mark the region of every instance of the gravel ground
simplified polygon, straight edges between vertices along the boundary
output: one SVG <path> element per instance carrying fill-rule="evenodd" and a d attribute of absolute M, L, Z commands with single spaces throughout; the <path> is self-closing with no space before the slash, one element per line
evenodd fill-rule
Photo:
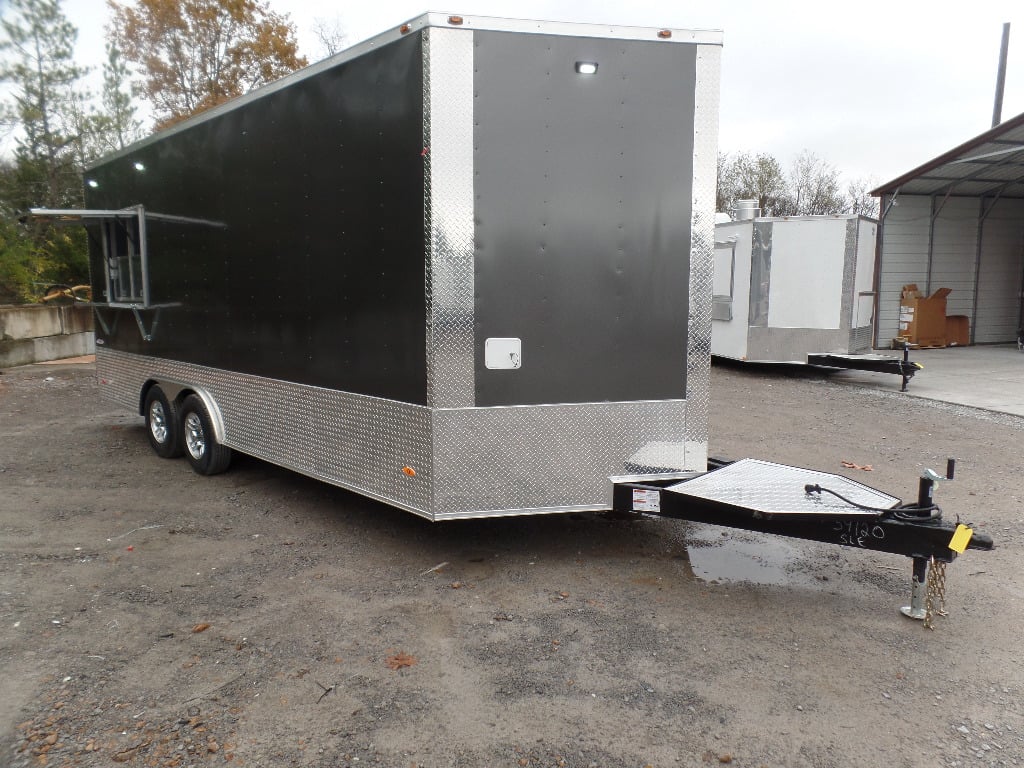
<path fill-rule="evenodd" d="M 25 367 L 0 374 L 0 759 L 7 766 L 448 766 L 1024 766 L 1024 670 L 1021 662 L 1024 420 L 853 387 L 818 377 L 716 367 L 712 375 L 712 455 L 750 456 L 835 472 L 844 460 L 874 468 L 856 479 L 911 499 L 922 467 L 944 468 L 946 456 L 959 456 L 957 481 L 939 486 L 938 503 L 996 538 L 995 552 L 968 552 L 948 570 L 948 614 L 931 633 L 896 611 L 910 597 L 908 559 L 681 522 L 578 515 L 434 524 L 243 456 L 221 477 L 200 478 L 182 461 L 162 461 L 149 450 L 140 418 L 99 400 L 90 365 Z"/>

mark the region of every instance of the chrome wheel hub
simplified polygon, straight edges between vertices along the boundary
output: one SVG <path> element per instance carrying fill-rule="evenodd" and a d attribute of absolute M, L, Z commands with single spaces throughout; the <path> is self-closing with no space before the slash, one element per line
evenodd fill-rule
<path fill-rule="evenodd" d="M 206 445 L 204 432 L 201 420 L 198 414 L 192 412 L 187 414 L 184 422 L 185 432 L 185 441 L 187 449 L 192 458 L 196 460 L 201 460 L 205 453 Z"/>
<path fill-rule="evenodd" d="M 159 401 L 155 401 L 151 404 L 149 414 L 150 430 L 152 435 L 156 442 L 162 444 L 167 441 L 169 432 L 166 416 L 163 406 Z"/>

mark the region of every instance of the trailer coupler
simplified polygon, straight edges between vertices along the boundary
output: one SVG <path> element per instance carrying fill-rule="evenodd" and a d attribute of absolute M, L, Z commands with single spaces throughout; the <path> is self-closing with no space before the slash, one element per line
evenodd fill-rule
<path fill-rule="evenodd" d="M 942 613 L 945 566 L 967 549 L 990 550 L 995 546 L 990 536 L 972 531 L 969 527 L 943 520 L 941 510 L 933 503 L 933 491 L 936 480 L 952 479 L 953 461 L 948 464 L 946 478 L 928 470 L 920 481 L 917 503 L 904 505 L 900 499 L 840 475 L 750 459 L 733 462 L 712 462 L 714 469 L 686 480 L 648 480 L 637 478 L 614 478 L 613 506 L 616 511 L 680 519 L 761 532 L 855 548 L 903 555 L 913 559 L 911 605 L 901 609 L 905 616 L 925 620 L 930 627 L 932 613 Z M 929 607 L 940 601 L 938 610 Z"/>

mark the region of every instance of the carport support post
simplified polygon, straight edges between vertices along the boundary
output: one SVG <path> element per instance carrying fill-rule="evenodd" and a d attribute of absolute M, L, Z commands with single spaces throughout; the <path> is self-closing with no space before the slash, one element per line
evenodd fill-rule
<path fill-rule="evenodd" d="M 901 613 L 910 618 L 918 620 L 924 620 L 926 616 L 925 602 L 926 598 L 926 585 L 929 563 L 928 558 L 918 557 L 913 557 L 913 564 L 911 604 L 900 609 Z"/>

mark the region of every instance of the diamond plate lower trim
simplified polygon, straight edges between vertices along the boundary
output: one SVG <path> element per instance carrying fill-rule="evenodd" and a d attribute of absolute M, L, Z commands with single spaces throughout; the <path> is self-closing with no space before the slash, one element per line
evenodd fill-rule
<path fill-rule="evenodd" d="M 223 443 L 229 447 L 332 484 L 344 487 L 430 518 L 433 482 L 430 408 L 162 359 L 98 348 L 97 373 L 103 395 L 137 412 L 142 388 L 149 380 L 168 381 L 205 391 L 219 409 L 223 424 Z M 408 465 L 417 472 L 410 478 L 401 471 Z"/>
<path fill-rule="evenodd" d="M 681 400 L 437 410 L 434 422 L 435 458 L 435 518 L 466 517 L 504 513 L 611 508 L 609 476 L 706 469 L 706 443 L 694 442 L 688 434 L 688 403 Z"/>
<path fill-rule="evenodd" d="M 97 371 L 102 395 L 138 413 L 141 390 L 153 379 L 193 388 L 206 394 L 222 415 L 224 444 L 245 453 L 436 520 L 611 508 L 609 476 L 704 471 L 708 446 L 688 434 L 689 403 L 682 400 L 433 410 L 429 408 L 100 348 L 97 352 Z M 412 479 L 401 472 L 406 465 L 417 471 Z"/>

